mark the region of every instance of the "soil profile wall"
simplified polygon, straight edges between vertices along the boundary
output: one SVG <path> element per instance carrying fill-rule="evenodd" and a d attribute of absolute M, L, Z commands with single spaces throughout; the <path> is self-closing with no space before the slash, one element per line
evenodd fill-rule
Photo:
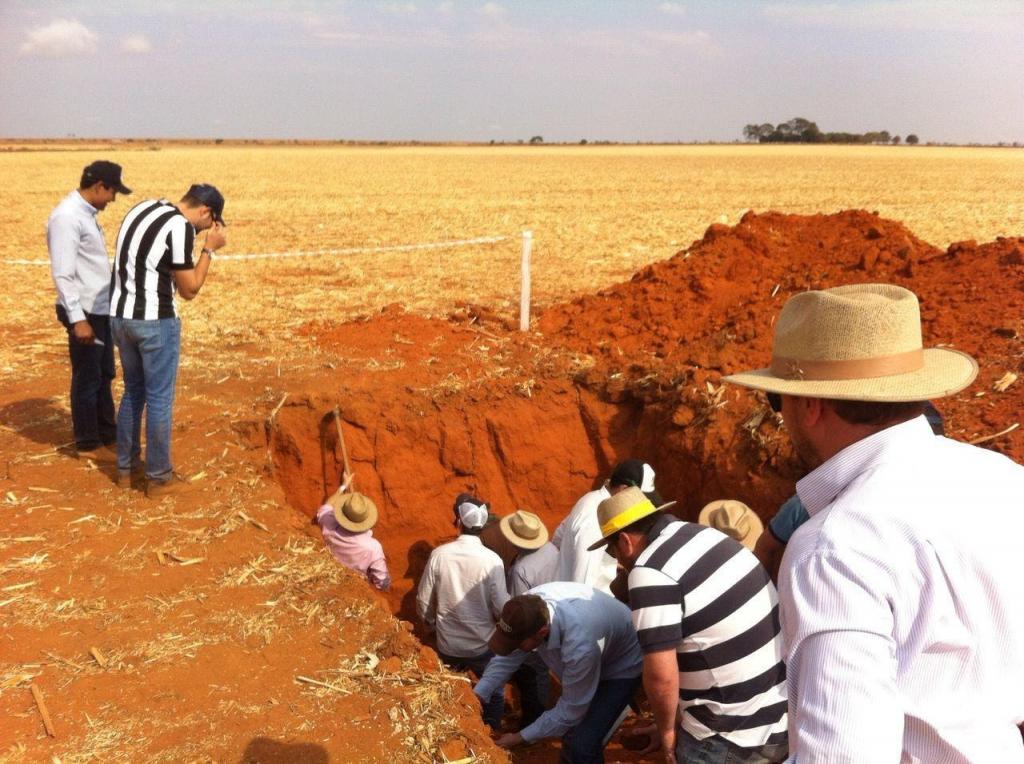
<path fill-rule="evenodd" d="M 545 310 L 530 333 L 520 333 L 487 311 L 470 306 L 442 320 L 415 316 L 395 306 L 357 322 L 306 327 L 307 334 L 339 360 L 329 373 L 292 394 L 268 430 L 274 472 L 295 507 L 309 516 L 337 483 L 342 463 L 330 411 L 339 405 L 357 488 L 377 501 L 382 517 L 375 532 L 388 554 L 396 587 L 391 603 L 405 618 L 413 615 L 412 590 L 431 548 L 453 536 L 451 504 L 458 491 L 473 490 L 502 515 L 522 507 L 538 512 L 552 530 L 582 493 L 599 483 L 618 459 L 637 455 L 656 466 L 660 493 L 679 502 L 676 513 L 691 520 L 705 502 L 724 497 L 741 498 L 766 519 L 791 492 L 799 472 L 780 422 L 758 395 L 721 383 L 723 374 L 768 364 L 774 318 L 792 293 L 853 282 L 894 282 L 911 288 L 920 297 L 925 345 L 949 344 L 976 356 L 982 371 L 970 389 L 938 402 L 950 436 L 969 441 L 990 436 L 1018 423 L 1024 406 L 1024 382 L 1012 382 L 1013 375 L 1024 376 L 1024 238 L 1007 238 L 983 245 L 963 241 L 942 251 L 920 240 L 900 224 L 860 210 L 831 215 L 801 216 L 748 213 L 737 227 L 714 226 L 687 250 L 638 272 L 632 280 Z M 1020 461 L 1024 458 L 1024 441 L 1019 430 L 986 442 Z"/>

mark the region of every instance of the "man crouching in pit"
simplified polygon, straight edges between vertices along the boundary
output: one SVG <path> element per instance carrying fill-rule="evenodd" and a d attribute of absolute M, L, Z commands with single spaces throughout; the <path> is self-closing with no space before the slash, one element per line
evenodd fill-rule
<path fill-rule="evenodd" d="M 534 650 L 561 682 L 562 694 L 555 706 L 519 732 L 502 735 L 496 742 L 506 748 L 558 736 L 563 738 L 562 760 L 577 764 L 604 763 L 604 748 L 640 684 L 643 658 L 627 607 L 610 596 L 587 585 L 567 582 L 553 582 L 538 586 L 508 601 L 489 643 L 490 649 L 495 653 L 474 691 L 482 703 L 504 685 Z"/>

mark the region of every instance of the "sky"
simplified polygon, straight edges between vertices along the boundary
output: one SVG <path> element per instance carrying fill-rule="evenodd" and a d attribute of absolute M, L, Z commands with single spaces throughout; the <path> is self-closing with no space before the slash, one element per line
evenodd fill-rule
<path fill-rule="evenodd" d="M 729 141 L 742 139 L 743 125 L 805 117 L 824 131 L 914 133 L 924 142 L 985 143 L 1024 141 L 1024 0 L 773 0 L 384 0 L 245 2 L 234 0 L 70 1 L 0 0 L 0 137 L 163 137 L 458 141 L 517 141 L 540 135 L 547 141 Z"/>

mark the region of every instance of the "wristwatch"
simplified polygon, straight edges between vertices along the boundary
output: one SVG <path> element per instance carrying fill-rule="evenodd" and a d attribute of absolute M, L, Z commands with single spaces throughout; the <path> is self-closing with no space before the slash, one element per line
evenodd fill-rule
<path fill-rule="evenodd" d="M 205 248 L 201 250 L 201 254 L 206 254 L 211 260 L 214 259 L 214 251 L 210 249 L 206 248 Z"/>

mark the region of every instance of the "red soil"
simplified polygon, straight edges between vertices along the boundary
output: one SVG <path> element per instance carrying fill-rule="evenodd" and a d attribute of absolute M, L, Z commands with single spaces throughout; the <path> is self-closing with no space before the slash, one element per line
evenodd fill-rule
<path fill-rule="evenodd" d="M 1024 400 L 1024 379 L 1000 394 L 992 386 L 1008 371 L 1024 375 L 1024 239 L 1000 239 L 990 244 L 958 243 L 944 252 L 917 238 L 902 225 L 860 210 L 832 215 L 747 214 L 737 227 L 711 225 L 702 240 L 670 259 L 643 269 L 630 281 L 543 312 L 531 333 L 517 333 L 499 319 L 469 307 L 446 320 L 407 315 L 396 306 L 363 321 L 307 329 L 325 351 L 335 351 L 343 359 L 329 389 L 312 390 L 283 407 L 274 434 L 277 473 L 294 505 L 308 515 L 337 480 L 340 456 L 328 411 L 339 403 L 360 488 L 379 501 L 383 515 L 377 533 L 402 576 L 391 602 L 404 617 L 412 618 L 411 591 L 430 548 L 452 534 L 449 505 L 456 492 L 475 489 L 500 515 L 522 506 L 538 512 L 553 528 L 580 494 L 602 479 L 617 459 L 634 454 L 654 464 L 663 495 L 680 500 L 679 514 L 691 518 L 706 501 L 725 496 L 741 498 L 767 518 L 790 492 L 797 476 L 786 437 L 757 396 L 719 381 L 725 373 L 767 365 L 774 318 L 791 293 L 853 282 L 884 281 L 905 285 L 920 295 L 925 345 L 950 344 L 974 355 L 982 367 L 977 381 L 966 391 L 938 403 L 951 437 L 968 440 L 994 433 L 1018 421 Z M 986 445 L 1024 460 L 1024 435 L 1019 430 Z"/>
<path fill-rule="evenodd" d="M 174 444 L 187 474 L 203 473 L 196 492 L 155 507 L 137 492 L 118 492 L 104 471 L 52 455 L 52 445 L 66 441 L 67 421 L 50 401 L 66 393 L 66 361 L 61 356 L 46 379 L 6 385 L 0 393 L 0 421 L 10 434 L 0 444 L 6 532 L 0 540 L 0 564 L 16 571 L 0 602 L 0 717 L 0 754 L 39 760 L 83 752 L 79 746 L 125 719 L 143 742 L 122 742 L 118 752 L 133 758 L 262 758 L 332 755 L 341 760 L 386 760 L 403 739 L 394 715 L 413 701 L 417 686 L 390 681 L 395 671 L 431 671 L 437 664 L 382 607 L 413 621 L 413 591 L 430 549 L 454 535 L 449 507 L 456 492 L 473 489 L 501 515 L 521 506 L 538 512 L 553 529 L 578 496 L 604 478 L 617 459 L 638 455 L 656 466 L 661 491 L 689 518 L 708 500 L 732 495 L 768 517 L 791 491 L 797 475 L 786 436 L 758 396 L 720 383 L 722 374 L 767 364 L 774 318 L 788 296 L 801 290 L 861 281 L 891 281 L 911 287 L 921 298 L 926 344 L 950 343 L 978 358 L 982 373 L 968 391 L 938 402 L 951 437 L 967 440 L 992 434 L 1022 420 L 1024 378 L 1000 394 L 992 386 L 1007 372 L 1024 375 L 1024 238 L 952 245 L 945 253 L 916 238 L 901 225 L 859 210 L 828 216 L 747 215 L 734 229 L 715 225 L 687 251 L 642 270 L 630 281 L 543 312 L 530 333 L 517 333 L 499 317 L 470 306 L 445 319 L 414 316 L 395 306 L 359 322 L 307 326 L 300 340 L 313 344 L 305 366 L 267 375 L 263 347 L 229 349 L 253 360 L 245 377 L 213 381 L 200 363 L 182 368 Z M 354 576 L 324 568 L 311 578 L 273 574 L 283 564 L 316 558 L 295 553 L 294 541 L 319 542 L 305 520 L 337 484 L 342 460 L 331 412 L 339 405 L 357 488 L 375 499 L 382 513 L 375 535 L 383 542 L 395 581 L 394 591 L 380 600 Z M 476 752 L 501 759 L 489 745 L 466 685 L 449 706 L 460 733 L 441 743 L 450 759 Z M 381 658 L 372 676 L 351 695 L 316 693 L 295 676 L 325 679 L 364 649 Z M 10 673 L 25 670 L 46 693 L 61 738 L 46 740 L 25 683 Z M 205 635 L 204 646 L 155 661 L 146 657 L 174 634 Z M 1020 429 L 984 444 L 1024 462 L 1024 435 Z M 65 615 L 34 616 L 34 591 L 42 602 L 74 601 Z M 273 635 L 247 634 L 235 621 L 273 619 Z M 552 761 L 552 745 L 516 753 L 519 762 Z M 87 652 L 92 645 L 117 658 L 117 666 L 100 671 Z M 157 559 L 157 549 L 203 560 L 188 566 Z M 637 761 L 637 755 L 613 741 L 612 761 Z M 31 552 L 51 555 L 19 579 Z M 344 611 L 362 613 L 341 624 L 318 620 Z M 298 513 L 275 511 L 281 490 Z M 246 565 L 258 573 L 227 589 L 223 580 L 241 581 Z M 269 417 L 284 390 L 285 404 Z"/>

